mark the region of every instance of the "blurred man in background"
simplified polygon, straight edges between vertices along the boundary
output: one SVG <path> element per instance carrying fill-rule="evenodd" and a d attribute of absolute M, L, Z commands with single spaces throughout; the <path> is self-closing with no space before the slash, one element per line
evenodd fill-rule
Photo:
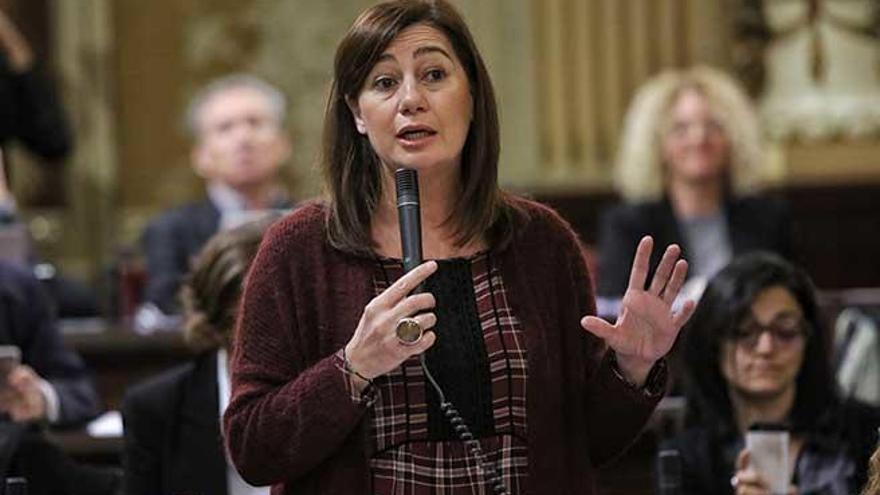
<path fill-rule="evenodd" d="M 147 266 L 146 304 L 137 313 L 137 327 L 144 328 L 160 324 L 164 315 L 179 313 L 177 294 L 183 277 L 189 270 L 191 259 L 214 233 L 240 224 L 267 210 L 289 208 L 291 204 L 280 181 L 281 166 L 291 155 L 291 146 L 284 130 L 286 107 L 285 97 L 279 90 L 259 78 L 249 75 L 230 75 L 214 81 L 199 91 L 191 101 L 187 114 L 187 124 L 194 139 L 191 160 L 195 172 L 206 181 L 207 199 L 171 209 L 152 221 L 142 237 Z"/>

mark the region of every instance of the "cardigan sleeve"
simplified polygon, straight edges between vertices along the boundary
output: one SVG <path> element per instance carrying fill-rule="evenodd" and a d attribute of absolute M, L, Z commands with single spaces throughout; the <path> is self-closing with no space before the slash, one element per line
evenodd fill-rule
<path fill-rule="evenodd" d="M 296 313 L 315 310 L 296 306 L 295 284 L 308 284 L 297 271 L 296 264 L 287 261 L 298 257 L 289 248 L 294 242 L 290 235 L 281 235 L 276 225 L 268 234 L 257 255 L 246 282 L 234 340 L 231 367 L 232 394 L 224 419 L 225 440 L 231 458 L 244 479 L 255 485 L 287 483 L 303 478 L 329 458 L 346 463 L 358 450 L 345 444 L 359 441 L 358 428 L 368 405 L 352 401 L 334 354 L 315 358 L 319 328 L 300 328 L 302 319 Z"/>
<path fill-rule="evenodd" d="M 604 354 L 593 377 L 588 381 L 586 394 L 588 416 L 587 421 L 591 446 L 591 457 L 594 465 L 601 466 L 608 463 L 624 452 L 638 437 L 663 394 L 649 396 L 642 391 L 634 389 L 624 382 L 619 375 L 612 370 L 609 351 Z"/>
<path fill-rule="evenodd" d="M 569 228 L 565 240 L 561 243 L 564 247 L 573 285 L 572 294 L 577 301 L 575 305 L 581 312 L 576 319 L 580 332 L 587 334 L 581 338 L 583 358 L 586 368 L 584 399 L 591 460 L 594 465 L 603 465 L 622 453 L 638 436 L 660 398 L 660 393 L 655 397 L 651 397 L 627 384 L 612 368 L 611 352 L 605 344 L 579 326 L 580 317 L 595 313 L 591 284 L 581 245 L 574 233 Z"/>

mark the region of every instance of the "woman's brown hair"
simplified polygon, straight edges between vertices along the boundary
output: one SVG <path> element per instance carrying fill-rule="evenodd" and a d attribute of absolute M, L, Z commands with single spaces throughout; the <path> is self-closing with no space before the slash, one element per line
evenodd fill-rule
<path fill-rule="evenodd" d="M 184 337 L 189 346 L 200 352 L 228 346 L 230 342 L 244 281 L 265 232 L 277 215 L 254 221 L 236 228 L 216 234 L 209 240 L 198 254 L 181 290 L 184 319 Z"/>
<path fill-rule="evenodd" d="M 448 38 L 467 75 L 474 105 L 473 120 L 462 152 L 460 197 L 450 219 L 456 230 L 456 244 L 462 245 L 484 234 L 491 246 L 502 246 L 512 238 L 515 217 L 523 214 L 512 207 L 498 186 L 499 129 L 495 96 L 488 72 L 471 35 L 460 14 L 446 0 L 395 0 L 376 5 L 362 13 L 356 20 L 338 46 L 335 59 L 333 79 L 325 112 L 323 144 L 323 165 L 325 188 L 330 200 L 328 234 L 331 244 L 344 251 L 367 254 L 374 245 L 369 232 L 371 219 L 382 197 L 382 166 L 367 137 L 358 132 L 347 102 L 356 99 L 370 71 L 389 44 L 405 29 L 416 24 L 428 25 L 444 33 Z"/>
<path fill-rule="evenodd" d="M 870 458 L 868 472 L 868 481 L 861 494 L 862 495 L 880 495 L 880 447 L 879 445 Z"/>

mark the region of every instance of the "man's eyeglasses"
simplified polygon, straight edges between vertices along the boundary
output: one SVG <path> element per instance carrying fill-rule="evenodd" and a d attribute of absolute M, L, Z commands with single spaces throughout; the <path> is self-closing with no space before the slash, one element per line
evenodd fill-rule
<path fill-rule="evenodd" d="M 752 349 L 756 347 L 761 337 L 765 332 L 769 332 L 775 343 L 781 346 L 790 345 L 802 338 L 808 337 L 811 332 L 810 326 L 802 317 L 787 317 L 777 319 L 767 325 L 763 325 L 754 321 L 747 322 L 733 330 L 730 336 L 737 344 L 745 348 Z"/>

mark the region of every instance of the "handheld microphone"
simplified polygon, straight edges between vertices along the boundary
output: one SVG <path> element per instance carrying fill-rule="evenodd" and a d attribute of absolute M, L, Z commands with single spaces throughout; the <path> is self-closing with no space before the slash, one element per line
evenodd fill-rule
<path fill-rule="evenodd" d="M 422 263 L 422 252 L 418 179 L 417 172 L 411 169 L 402 168 L 395 170 L 395 178 L 397 197 L 397 201 L 403 265 L 406 273 Z"/>
<path fill-rule="evenodd" d="M 403 266 L 406 273 L 423 263 L 422 252 L 419 193 L 417 171 L 410 169 L 400 168 L 395 171 L 395 179 Z M 511 491 L 504 485 L 502 474 L 498 466 L 488 460 L 479 441 L 473 435 L 464 420 L 451 402 L 447 401 L 444 393 L 426 365 L 424 352 L 419 357 L 421 366 L 428 381 L 438 395 L 441 412 L 453 426 L 455 431 L 470 453 L 480 463 L 487 481 L 492 485 L 493 494 L 506 495 Z M 422 284 L 413 291 L 413 293 L 422 292 Z"/>

